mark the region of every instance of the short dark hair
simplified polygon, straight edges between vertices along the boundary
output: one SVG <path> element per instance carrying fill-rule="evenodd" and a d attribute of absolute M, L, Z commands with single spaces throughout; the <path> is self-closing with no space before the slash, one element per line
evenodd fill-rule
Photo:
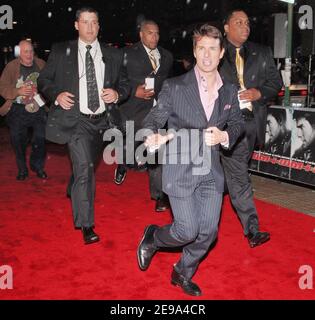
<path fill-rule="evenodd" d="M 225 25 L 229 23 L 229 21 L 234 13 L 237 12 L 243 12 L 248 16 L 247 12 L 243 9 L 241 8 L 237 8 L 235 9 L 229 10 L 225 16 L 223 20 L 223 25 Z"/>
<path fill-rule="evenodd" d="M 213 26 L 208 23 L 207 23 L 195 28 L 195 30 L 193 32 L 193 37 L 192 35 L 193 41 L 193 46 L 195 49 L 197 41 L 200 37 L 204 37 L 205 36 L 210 37 L 215 39 L 219 39 L 221 50 L 223 47 L 223 38 L 222 34 L 219 29 Z"/>
<path fill-rule="evenodd" d="M 159 27 L 157 23 L 153 20 L 146 19 L 142 21 L 141 22 L 139 28 L 140 31 L 142 31 L 143 27 L 150 24 L 150 25 L 154 25 L 158 27 Z"/>
<path fill-rule="evenodd" d="M 91 7 L 83 7 L 79 8 L 76 12 L 76 21 L 79 21 L 80 17 L 80 15 L 84 12 L 95 13 L 98 19 L 99 19 L 99 16 L 98 11 Z"/>
<path fill-rule="evenodd" d="M 279 124 L 285 124 L 286 120 L 286 110 L 284 109 L 280 109 L 270 108 L 268 111 L 268 115 L 272 115 L 278 123 Z"/>
<path fill-rule="evenodd" d="M 299 111 L 295 110 L 293 114 L 293 120 L 294 118 L 297 122 L 300 119 L 305 118 L 310 124 L 314 129 L 315 127 L 315 113 L 313 112 L 309 112 Z"/>

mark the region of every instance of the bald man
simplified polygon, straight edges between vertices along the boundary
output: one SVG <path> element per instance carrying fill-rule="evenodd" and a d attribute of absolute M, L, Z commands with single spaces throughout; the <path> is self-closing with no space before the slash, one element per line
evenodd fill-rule
<path fill-rule="evenodd" d="M 29 140 L 28 129 L 32 127 L 32 149 L 30 157 L 30 169 L 36 173 L 37 177 L 44 179 L 48 177 L 44 170 L 45 152 L 45 133 L 46 113 L 43 107 L 44 102 L 37 93 L 37 80 L 40 71 L 46 63 L 42 60 L 34 57 L 34 50 L 30 41 L 22 40 L 19 44 L 19 49 L 20 53 L 19 57 L 7 64 L 0 78 L 0 94 L 6 101 L 4 105 L 0 108 L 1 115 L 6 114 L 6 120 L 9 127 L 12 145 L 15 152 L 18 171 L 16 179 L 23 182 L 28 176 L 28 168 L 26 162 L 26 148 Z"/>

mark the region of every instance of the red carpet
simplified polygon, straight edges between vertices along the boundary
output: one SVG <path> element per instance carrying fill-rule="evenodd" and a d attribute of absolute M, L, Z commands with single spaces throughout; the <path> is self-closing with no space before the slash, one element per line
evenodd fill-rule
<path fill-rule="evenodd" d="M 0 132 L 0 159 L 1 163 L 0 184 L 0 265 L 9 265 L 14 269 L 13 290 L 0 290 L 0 299 L 191 299 L 178 289 L 170 285 L 170 276 L 173 264 L 177 260 L 179 253 L 159 253 L 154 257 L 151 267 L 144 273 L 138 269 L 136 257 L 136 248 L 146 225 L 152 223 L 161 225 L 171 221 L 170 212 L 158 214 L 154 212 L 154 202 L 149 199 L 148 178 L 146 173 L 129 172 L 123 186 L 116 186 L 113 182 L 114 168 L 101 163 L 97 171 L 96 230 L 101 237 L 101 242 L 88 246 L 83 245 L 81 232 L 73 228 L 70 201 L 64 196 L 70 169 L 65 147 L 49 144 L 46 170 L 49 176 L 47 181 L 40 180 L 32 172 L 28 180 L 21 182 L 15 181 L 16 171 L 14 156 L 8 141 L 7 130 L 2 128 Z M 310 265 L 315 272 L 315 218 L 259 201 L 256 202 L 259 209 L 262 228 L 270 231 L 272 239 L 269 243 L 251 250 L 242 234 L 242 228 L 226 197 L 224 205 L 217 244 L 200 266 L 194 279 L 201 287 L 204 294 L 200 299 L 315 299 L 315 289 L 303 290 L 299 289 L 299 269 L 301 265 Z"/>

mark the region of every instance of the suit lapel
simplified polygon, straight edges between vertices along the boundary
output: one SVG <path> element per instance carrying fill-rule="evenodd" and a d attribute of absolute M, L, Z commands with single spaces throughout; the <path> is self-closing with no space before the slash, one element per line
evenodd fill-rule
<path fill-rule="evenodd" d="M 222 113 L 222 106 L 226 105 L 225 104 L 224 101 L 225 103 L 224 85 L 219 89 L 219 95 L 215 103 L 213 111 L 208 123 L 209 126 L 217 126 L 219 125 L 219 121 Z"/>
<path fill-rule="evenodd" d="M 111 75 L 113 74 L 112 69 L 112 65 L 110 57 L 106 48 L 103 44 L 100 44 L 101 49 L 103 57 L 103 61 L 105 64 L 105 71 L 103 87 L 106 88 L 112 87 L 111 86 L 111 81 L 112 83 Z"/>
<path fill-rule="evenodd" d="M 147 70 L 147 75 L 148 75 L 152 74 L 153 70 L 153 68 L 150 59 L 146 50 L 141 42 L 138 42 L 138 46 L 140 50 L 139 50 L 141 55 L 142 55 L 144 70 Z"/>
<path fill-rule="evenodd" d="M 244 78 L 245 84 L 247 81 L 245 80 L 249 79 L 250 74 L 252 74 L 252 70 L 251 72 L 250 70 L 254 63 L 257 63 L 257 53 L 255 49 L 251 47 L 250 43 L 247 43 L 246 47 L 245 45 L 245 54 L 246 60 L 245 58 L 244 73 Z"/>
<path fill-rule="evenodd" d="M 78 51 L 78 40 L 74 40 L 69 42 L 69 45 L 66 49 L 66 60 L 67 62 L 64 67 L 66 68 L 66 73 L 65 71 L 66 77 L 70 78 L 65 82 L 71 83 L 71 87 L 70 89 L 71 91 L 75 96 L 78 104 L 79 102 L 79 78 Z"/>
<path fill-rule="evenodd" d="M 194 109 L 195 114 L 199 116 L 199 117 L 203 122 L 205 124 L 208 122 L 200 97 L 197 80 L 196 78 L 194 69 L 193 69 L 187 73 L 185 78 L 184 81 L 186 85 L 183 93 L 186 99 L 189 104 L 190 107 Z"/>
<path fill-rule="evenodd" d="M 160 54 L 159 68 L 156 74 L 159 74 L 165 62 L 165 57 L 166 59 L 163 49 L 160 47 L 158 47 L 158 50 Z"/>

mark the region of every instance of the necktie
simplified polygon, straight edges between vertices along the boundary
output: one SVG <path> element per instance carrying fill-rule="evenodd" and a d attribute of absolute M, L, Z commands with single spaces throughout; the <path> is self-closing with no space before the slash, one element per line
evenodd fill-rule
<path fill-rule="evenodd" d="M 242 56 L 240 54 L 240 48 L 236 48 L 236 55 L 235 62 L 237 73 L 237 75 L 239 83 L 241 90 L 245 90 L 246 88 L 244 82 L 244 75 L 243 77 L 244 71 L 244 60 Z M 248 108 L 251 112 L 252 110 L 252 104 L 249 102 L 246 103 L 246 108 Z"/>
<path fill-rule="evenodd" d="M 240 48 L 236 48 L 236 57 L 235 62 L 237 73 L 238 78 L 241 89 L 245 89 L 244 81 L 243 77 L 244 65 L 244 61 L 241 55 L 240 54 Z"/>
<path fill-rule="evenodd" d="M 153 51 L 152 49 L 149 53 L 149 57 L 152 65 L 153 71 L 155 72 L 157 68 L 157 62 L 155 57 L 152 51 Z"/>
<path fill-rule="evenodd" d="M 93 112 L 94 112 L 98 109 L 100 105 L 99 98 L 98 89 L 95 72 L 94 62 L 92 57 L 90 53 L 92 46 L 87 44 L 86 49 L 87 49 L 85 58 L 86 72 L 87 89 L 88 99 L 88 108 Z"/>

